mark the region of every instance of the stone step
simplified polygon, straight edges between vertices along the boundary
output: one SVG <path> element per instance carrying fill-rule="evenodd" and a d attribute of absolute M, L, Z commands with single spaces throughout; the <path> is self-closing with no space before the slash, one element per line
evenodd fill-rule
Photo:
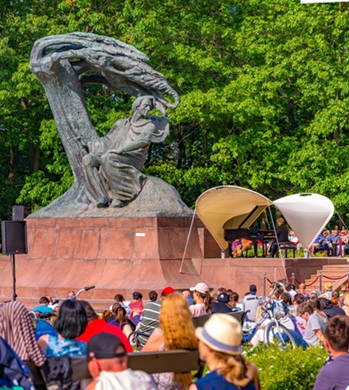
<path fill-rule="evenodd" d="M 322 274 L 321 280 L 322 284 L 322 289 L 326 282 L 331 282 L 335 290 L 339 288 L 342 284 L 348 282 L 348 274 L 349 268 L 348 264 L 333 264 L 329 265 L 323 265 L 322 269 L 318 270 L 316 274 L 312 274 L 310 278 L 305 280 L 306 285 L 308 290 L 315 291 L 320 291 L 320 275 Z M 317 279 L 315 283 L 313 282 Z"/>

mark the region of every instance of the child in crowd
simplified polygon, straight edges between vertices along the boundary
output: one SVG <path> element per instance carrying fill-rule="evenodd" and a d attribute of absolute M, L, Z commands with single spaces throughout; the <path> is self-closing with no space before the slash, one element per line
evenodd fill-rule
<path fill-rule="evenodd" d="M 307 323 L 305 330 L 304 339 L 308 345 L 314 346 L 319 345 L 323 340 L 323 336 L 326 326 L 327 321 L 327 317 L 321 310 L 319 299 L 309 300 L 309 301 L 302 304 L 298 307 L 298 313 Z"/>

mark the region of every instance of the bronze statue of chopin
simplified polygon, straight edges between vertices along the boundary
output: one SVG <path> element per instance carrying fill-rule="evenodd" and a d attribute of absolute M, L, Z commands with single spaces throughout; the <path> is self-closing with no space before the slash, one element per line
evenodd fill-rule
<path fill-rule="evenodd" d="M 109 214 L 117 216 L 138 216 L 144 213 L 148 215 L 180 216 L 191 215 L 191 211 L 182 201 L 174 188 L 161 180 L 142 173 L 147 152 L 151 143 L 158 143 L 163 141 L 169 133 L 169 125 L 166 116 L 166 109 L 175 109 L 179 102 L 179 96 L 169 85 L 164 76 L 147 65 L 148 57 L 132 46 L 112 38 L 94 34 L 77 32 L 63 35 L 50 36 L 37 40 L 33 47 L 30 60 L 31 69 L 43 86 L 47 95 L 54 118 L 74 176 L 74 184 L 69 190 L 49 205 L 35 213 L 35 217 L 90 216 L 99 216 L 109 210 Z M 89 83 L 102 84 L 137 97 L 132 106 L 134 113 L 130 118 L 119 120 L 105 137 L 98 136 L 91 122 L 84 98 L 83 87 Z M 161 116 L 147 116 L 151 108 L 160 111 Z"/>
<path fill-rule="evenodd" d="M 136 99 L 132 106 L 134 113 L 132 117 L 125 120 L 119 120 L 105 137 L 82 144 L 88 153 L 83 158 L 82 163 L 85 179 L 86 192 L 91 204 L 99 207 L 122 207 L 137 197 L 147 177 L 142 172 L 147 152 L 151 143 L 161 143 L 169 133 L 169 125 L 166 117 L 148 117 L 149 111 L 155 107 L 155 100 L 153 96 L 144 96 Z"/>

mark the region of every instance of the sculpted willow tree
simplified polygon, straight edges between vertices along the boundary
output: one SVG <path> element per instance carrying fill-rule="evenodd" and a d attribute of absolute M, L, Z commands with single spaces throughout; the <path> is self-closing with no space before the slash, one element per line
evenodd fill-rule
<path fill-rule="evenodd" d="M 65 216 L 72 216 L 72 209 L 77 216 L 88 208 L 121 208 L 128 205 L 138 197 L 149 177 L 142 173 L 147 152 L 151 144 L 163 142 L 169 133 L 169 125 L 166 116 L 166 108 L 176 108 L 179 102 L 178 94 L 169 86 L 163 75 L 155 71 L 145 63 L 149 58 L 132 46 L 112 38 L 88 33 L 72 33 L 46 37 L 35 42 L 30 58 L 31 70 L 44 86 L 56 123 L 65 150 L 74 175 L 74 184 L 69 190 L 49 206 L 37 212 L 35 216 Z M 83 86 L 88 84 L 102 84 L 138 97 L 133 104 L 134 116 L 125 120 L 119 120 L 105 137 L 100 138 L 93 127 L 84 99 Z M 169 215 L 183 209 L 185 215 L 188 212 L 173 189 L 153 179 L 147 192 L 137 206 L 137 216 L 143 212 L 156 211 L 156 215 Z M 152 108 L 156 108 L 162 113 L 161 117 L 147 115 Z M 127 208 L 128 215 L 136 214 L 132 208 Z M 172 103 L 165 99 L 165 95 L 172 97 Z"/>

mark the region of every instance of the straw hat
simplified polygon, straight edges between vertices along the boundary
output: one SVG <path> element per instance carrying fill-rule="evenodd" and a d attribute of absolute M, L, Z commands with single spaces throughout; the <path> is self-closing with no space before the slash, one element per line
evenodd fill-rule
<path fill-rule="evenodd" d="M 209 346 L 212 350 L 234 355 L 241 353 L 242 329 L 241 324 L 232 316 L 227 314 L 217 313 L 210 316 L 210 317 L 206 322 L 203 327 L 198 327 L 195 331 L 196 337 L 205 344 Z"/>
<path fill-rule="evenodd" d="M 328 283 L 325 283 L 324 287 L 326 291 L 331 291 L 333 290 L 333 286 L 330 282 L 326 282 Z"/>

